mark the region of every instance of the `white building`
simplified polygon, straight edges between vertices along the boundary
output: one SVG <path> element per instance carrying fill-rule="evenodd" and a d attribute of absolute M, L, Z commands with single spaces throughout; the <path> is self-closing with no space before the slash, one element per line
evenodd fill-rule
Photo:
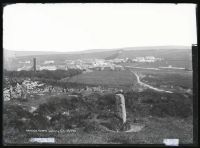
<path fill-rule="evenodd" d="M 56 70 L 57 69 L 56 66 L 42 66 L 41 65 L 40 70 Z"/>
<path fill-rule="evenodd" d="M 28 61 L 19 61 L 20 64 L 30 64 L 32 62 Z"/>
<path fill-rule="evenodd" d="M 24 66 L 22 67 L 17 69 L 17 71 L 28 70 L 29 70 L 33 67 L 31 66 Z"/>
<path fill-rule="evenodd" d="M 136 61 L 139 62 L 145 62 L 145 58 L 143 57 L 136 57 Z"/>
<path fill-rule="evenodd" d="M 44 64 L 53 64 L 54 62 L 54 60 L 50 60 L 48 61 L 44 61 Z"/>
<path fill-rule="evenodd" d="M 123 59 L 115 58 L 117 59 L 113 59 L 112 62 L 117 63 L 125 62 L 127 60 Z"/>
<path fill-rule="evenodd" d="M 160 58 L 156 58 L 153 56 L 148 56 L 144 57 L 137 57 L 134 59 L 133 60 L 133 61 L 138 62 L 154 62 L 162 59 Z"/>
<path fill-rule="evenodd" d="M 157 59 L 153 56 L 146 56 L 145 59 L 148 60 L 154 60 Z"/>
<path fill-rule="evenodd" d="M 156 58 L 152 56 L 146 56 L 145 59 L 146 62 L 155 62 L 156 60 Z"/>

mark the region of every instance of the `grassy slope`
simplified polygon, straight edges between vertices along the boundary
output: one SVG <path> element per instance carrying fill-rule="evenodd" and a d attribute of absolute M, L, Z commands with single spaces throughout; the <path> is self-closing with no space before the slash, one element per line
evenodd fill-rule
<path fill-rule="evenodd" d="M 147 83 L 153 86 L 158 87 L 161 85 L 165 84 L 169 85 L 178 86 L 185 88 L 188 88 L 192 89 L 193 87 L 193 72 L 181 70 L 154 70 L 136 69 L 130 69 L 133 71 L 137 72 L 137 73 L 145 75 L 145 77 L 140 79 L 142 80 L 140 81 L 147 81 Z"/>
<path fill-rule="evenodd" d="M 184 144 L 188 143 L 192 143 L 192 139 L 193 135 L 192 129 L 193 127 L 191 122 L 189 122 L 193 120 L 187 119 L 183 120 L 174 118 L 147 118 L 145 122 L 146 126 L 139 132 L 137 133 L 124 133 L 126 132 L 112 133 L 113 132 L 107 133 L 101 132 L 85 133 L 81 132 L 77 134 L 78 133 L 71 133 L 59 134 L 57 140 L 58 143 L 62 143 L 75 144 L 83 144 L 81 143 L 90 144 L 161 144 L 163 143 L 163 139 L 168 138 L 177 138 L 181 141 L 179 142 Z"/>
<path fill-rule="evenodd" d="M 125 87 L 133 86 L 134 83 L 136 83 L 136 76 L 129 71 L 127 70 L 125 71 L 96 71 L 75 76 L 70 79 L 69 79 L 65 81 L 80 83 L 89 84 L 100 85 L 111 86 L 120 87 L 127 86 Z M 132 70 L 139 73 L 146 75 L 146 77 L 145 78 L 141 78 L 141 80 L 148 81 L 148 84 L 150 84 L 156 87 L 158 87 L 162 84 L 168 84 L 176 86 L 180 86 L 186 88 L 192 88 L 193 82 L 192 78 L 193 80 L 192 72 L 190 72 L 179 70 L 169 70 L 171 71 L 165 70 L 155 71 L 155 70 L 135 69 L 130 69 Z M 147 77 L 149 76 L 154 76 L 152 77 Z"/>
<path fill-rule="evenodd" d="M 168 84 L 176 86 L 180 86 L 186 88 L 191 88 L 189 89 L 193 88 L 193 82 L 192 73 L 175 73 L 167 74 L 167 75 L 163 73 L 164 74 L 159 73 L 161 74 L 147 74 L 147 76 L 149 75 L 154 76 L 150 78 L 148 77 L 144 78 L 143 80 L 149 81 L 147 82 L 150 83 L 157 83 L 157 85 L 166 84 Z"/>
<path fill-rule="evenodd" d="M 32 144 L 28 141 L 30 137 L 54 137 L 55 139 L 56 144 L 163 144 L 163 139 L 169 138 L 177 138 L 179 139 L 181 144 L 192 144 L 193 134 L 193 128 L 192 119 L 183 119 L 185 120 L 174 118 L 161 118 L 155 117 L 157 118 L 146 118 L 145 121 L 145 127 L 139 132 L 133 133 L 135 132 L 129 133 L 122 132 L 116 133 L 110 132 L 94 131 L 88 132 L 88 133 L 81 130 L 77 130 L 76 132 L 51 133 L 32 133 L 27 136 L 20 138 L 20 135 L 15 143 L 19 143 L 17 144 L 25 143 Z M 12 143 L 14 142 L 13 140 Z"/>
<path fill-rule="evenodd" d="M 8 134 L 15 136 L 6 139 L 7 143 L 11 142 L 12 143 L 19 143 L 17 144 L 26 143 L 30 143 L 28 138 L 35 137 L 45 138 L 48 137 L 54 137 L 57 144 L 162 144 L 164 138 L 176 138 L 180 139 L 180 143 L 192 143 L 193 133 L 192 117 L 190 116 L 186 118 L 172 117 L 165 117 L 161 118 L 156 116 L 151 117 L 149 116 L 143 116 L 139 115 L 141 116 L 137 116 L 137 119 L 136 123 L 146 125 L 140 132 L 134 133 L 135 132 L 130 133 L 120 132 L 116 133 L 105 131 L 100 130 L 98 127 L 94 129 L 96 121 L 90 123 L 87 131 L 85 131 L 81 128 L 76 130 L 76 132 L 51 133 L 47 132 L 39 133 L 41 132 L 33 133 L 35 132 L 29 133 L 23 133 L 15 131 L 12 131 L 12 134 Z M 57 98 L 52 98 L 48 101 L 53 101 L 54 103 L 48 106 L 51 107 L 56 106 L 56 111 L 50 111 L 54 113 L 63 109 L 68 109 L 67 106 L 70 107 L 72 102 L 75 106 L 70 109 L 74 110 L 72 114 L 77 116 L 76 118 L 81 119 L 78 117 L 82 114 L 86 114 L 92 111 L 85 108 L 87 108 L 86 104 L 83 104 L 77 100 L 71 99 L 71 101 L 64 101 L 68 96 L 62 96 L 63 101 L 59 103 L 59 99 L 57 97 L 58 101 L 53 100 Z M 90 100 L 86 101 L 88 105 L 93 107 L 92 109 L 93 111 L 95 107 L 96 109 L 97 101 L 94 95 Z M 104 98 L 103 102 L 99 100 L 99 105 L 107 104 L 111 107 L 113 105 L 108 98 Z M 62 120 L 55 124 L 55 125 L 68 124 L 67 120 L 67 116 Z M 135 114 L 129 114 L 132 113 L 128 110 L 128 119 L 132 120 L 136 118 Z M 42 112 L 49 114 L 50 109 L 46 108 L 45 106 L 41 106 Z M 18 114 L 17 120 L 25 114 L 18 110 L 17 116 Z M 105 110 L 107 114 L 108 113 L 106 108 L 100 109 L 98 110 L 94 110 L 100 113 Z M 36 129 L 46 129 L 39 123 Z M 22 130 L 29 129 L 30 125 L 29 126 L 22 128 Z M 45 127 L 49 127 L 46 124 L 42 122 Z M 76 111 L 77 106 L 80 110 Z M 10 114 L 15 112 L 6 112 Z M 86 117 L 83 118 L 89 121 Z M 72 128 L 65 128 L 68 129 L 74 129 Z M 83 126 L 85 124 L 81 122 Z M 80 122 L 77 120 L 76 123 Z M 68 122 L 71 124 L 73 122 Z M 62 127 L 58 129 L 63 129 Z M 8 129 L 5 131 L 8 132 Z M 13 116 L 11 119 L 13 120 Z"/>
<path fill-rule="evenodd" d="M 177 138 L 179 139 L 181 144 L 191 144 L 193 135 L 192 134 L 192 124 L 191 122 L 190 124 L 188 120 L 180 120 L 172 118 L 168 119 L 155 118 L 151 119 L 148 119 L 148 120 L 145 127 L 138 133 L 129 133 L 121 132 L 117 133 L 107 132 L 99 132 L 87 133 L 80 131 L 73 133 L 69 133 L 55 134 L 50 134 L 44 133 L 40 134 L 42 138 L 43 137 L 55 137 L 55 140 L 57 144 L 161 144 L 163 143 L 163 139 L 168 138 Z"/>

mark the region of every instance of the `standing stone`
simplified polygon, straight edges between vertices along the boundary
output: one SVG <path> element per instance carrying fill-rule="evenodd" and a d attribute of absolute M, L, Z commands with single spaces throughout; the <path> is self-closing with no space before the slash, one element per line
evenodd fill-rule
<path fill-rule="evenodd" d="M 116 94 L 116 111 L 117 109 L 116 115 L 122 119 L 123 123 L 127 122 L 126 121 L 126 112 L 125 103 L 125 99 L 123 95 L 121 94 Z"/>

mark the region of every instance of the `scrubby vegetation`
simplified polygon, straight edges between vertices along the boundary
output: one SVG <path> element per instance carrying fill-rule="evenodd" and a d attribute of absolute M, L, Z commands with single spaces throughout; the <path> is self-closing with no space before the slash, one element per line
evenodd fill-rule
<path fill-rule="evenodd" d="M 144 92 L 129 92 L 125 94 L 126 101 L 126 105 L 128 109 L 139 114 L 147 116 L 149 115 L 153 116 L 164 117 L 168 116 L 184 118 L 192 115 L 192 108 L 193 100 L 191 95 L 186 96 L 182 94 L 174 93 L 173 94 L 161 93 L 150 91 L 146 91 Z"/>
<path fill-rule="evenodd" d="M 55 129 L 53 130 L 68 129 L 82 129 L 84 133 L 92 134 L 98 132 L 108 132 L 108 130 L 114 131 L 127 130 L 130 128 L 130 123 L 135 121 L 131 119 L 130 114 L 134 114 L 135 118 L 140 117 L 147 118 L 145 117 L 151 116 L 166 119 L 164 118 L 172 117 L 176 118 L 185 119 L 192 115 L 192 100 L 191 96 L 185 97 L 181 94 L 164 94 L 153 92 L 147 91 L 138 93 L 131 91 L 124 93 L 126 101 L 126 107 L 128 116 L 127 119 L 127 125 L 123 125 L 120 119 L 116 116 L 115 111 L 115 95 L 111 93 L 102 95 L 95 93 L 89 95 L 84 97 L 80 96 L 77 97 L 61 96 L 50 97 L 46 103 L 39 105 L 37 109 L 32 113 L 22 106 L 11 105 L 9 104 L 5 104 L 4 109 L 3 123 L 4 125 L 4 138 L 9 144 L 9 140 L 13 142 L 18 139 L 27 139 L 30 134 L 25 131 L 27 129 L 44 129 L 48 130 Z M 112 136 L 107 140 L 110 142 L 131 143 L 131 137 L 121 138 L 114 136 L 113 138 Z M 32 132 L 33 136 L 38 136 L 33 133 Z"/>
<path fill-rule="evenodd" d="M 81 142 L 81 138 L 92 143 L 98 142 L 107 143 L 119 143 L 123 144 L 134 143 L 154 143 L 158 142 L 162 143 L 163 138 L 173 136 L 180 137 L 184 143 L 184 141 L 193 141 L 190 138 L 192 134 L 192 119 L 193 112 L 192 108 L 193 104 L 193 95 L 186 93 L 177 93 L 175 92 L 171 94 L 158 92 L 147 89 L 140 92 L 136 92 L 130 87 L 123 92 L 125 99 L 127 118 L 127 122 L 124 126 L 115 113 L 115 94 L 111 92 L 110 93 L 102 92 L 77 93 L 73 92 L 77 97 L 63 93 L 62 95 L 50 96 L 43 96 L 40 98 L 27 99 L 26 102 L 22 102 L 21 99 L 17 99 L 5 102 L 3 110 L 4 142 L 9 143 L 16 143 L 27 142 L 30 137 L 45 137 L 52 136 L 57 138 L 60 143 L 70 143 Z M 84 88 L 87 86 L 95 86 L 99 83 L 111 83 L 116 86 L 120 86 L 124 81 L 127 84 L 133 85 L 134 79 L 132 74 L 120 72 L 115 75 L 111 75 L 107 77 L 107 72 L 101 73 L 99 76 L 94 73 L 87 77 L 82 77 L 84 74 L 78 75 L 80 72 L 72 72 L 60 71 L 56 74 L 52 71 L 42 71 L 35 74 L 27 71 L 23 71 L 19 72 L 5 72 L 5 75 L 10 79 L 9 81 L 12 85 L 21 84 L 24 79 L 29 78 L 34 81 L 40 81 L 53 86 L 59 86 L 63 88 Z M 76 129 L 77 133 L 73 135 L 65 134 L 60 135 L 57 133 L 30 133 L 26 132 L 27 129 L 31 130 L 32 129 L 55 130 Z M 145 124 L 144 130 L 136 134 L 121 132 L 129 129 L 132 123 Z M 78 77 L 87 78 L 91 78 L 90 83 L 77 83 Z M 76 81 L 63 81 L 63 78 L 72 76 Z M 37 109 L 32 112 L 30 111 L 31 103 L 32 100 Z M 4 78 L 4 86 L 10 85 Z M 128 78 L 122 78 L 121 75 L 128 76 Z M 121 131 L 117 134 L 112 132 Z M 173 77 L 174 80 L 179 77 Z M 61 138 L 65 141 L 59 141 Z M 69 138 L 69 142 L 65 140 Z M 159 82 L 159 79 L 154 78 Z"/>
<path fill-rule="evenodd" d="M 32 71 L 10 71 L 4 70 L 3 87 L 5 88 L 9 86 L 9 85 L 16 86 L 17 83 L 21 84 L 24 80 L 28 78 L 32 80 L 33 81 L 39 81 L 45 83 L 49 85 L 58 86 L 64 88 L 83 88 L 87 86 L 95 86 L 97 85 L 92 85 L 80 84 L 72 82 L 66 82 L 62 80 L 63 78 L 70 77 L 81 74 L 82 72 L 81 70 L 75 69 L 71 69 L 67 70 L 58 70 L 52 71 L 46 70 L 38 71 L 35 73 Z M 7 81 L 5 80 L 6 76 L 9 80 Z"/>
<path fill-rule="evenodd" d="M 75 75 L 81 74 L 82 72 L 82 70 L 76 69 L 71 69 L 67 70 L 53 70 L 55 71 L 44 70 L 38 71 L 35 73 L 32 71 L 24 71 L 26 70 L 18 71 L 10 71 L 4 70 L 4 75 L 10 77 L 10 78 L 15 77 L 19 78 L 22 77 L 29 77 L 27 78 L 37 77 L 46 79 L 50 79 L 59 80 L 63 78 L 70 77 L 74 76 Z"/>
<path fill-rule="evenodd" d="M 185 72 L 181 73 L 180 72 L 178 73 L 167 73 L 169 74 L 164 73 L 160 73 L 158 74 L 154 73 L 150 74 L 146 74 L 146 77 L 143 78 L 142 81 L 148 81 L 148 83 L 159 87 L 161 85 L 173 85 L 175 87 L 177 86 L 188 89 L 189 88 L 193 88 L 193 86 L 192 73 L 183 73 Z"/>

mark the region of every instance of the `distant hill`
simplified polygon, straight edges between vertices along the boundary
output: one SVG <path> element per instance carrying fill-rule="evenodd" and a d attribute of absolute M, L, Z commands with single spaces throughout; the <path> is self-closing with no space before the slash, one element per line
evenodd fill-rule
<path fill-rule="evenodd" d="M 145 47 L 126 47 L 122 48 L 106 49 L 93 49 L 81 51 L 71 52 L 62 52 L 46 51 L 47 52 L 41 51 L 15 51 L 4 49 L 4 51 L 7 55 L 5 56 L 9 56 L 8 54 L 14 55 L 15 57 L 30 56 L 41 55 L 45 55 L 62 54 L 83 54 L 92 53 L 107 52 L 114 51 L 112 52 L 117 51 L 119 51 L 124 50 L 122 51 L 137 50 L 154 50 L 171 49 L 191 49 L 191 47 L 189 46 L 147 46 Z"/>
<path fill-rule="evenodd" d="M 37 58 L 37 62 L 38 64 L 42 63 L 46 60 L 54 60 L 56 65 L 57 64 L 63 64 L 65 60 L 71 60 L 82 59 L 91 58 L 89 59 L 95 58 L 104 59 L 125 58 L 131 58 L 146 56 L 152 56 L 166 59 L 167 60 L 189 61 L 189 56 L 191 56 L 191 47 L 183 46 L 156 46 L 152 47 L 131 47 L 125 48 L 109 49 L 99 50 L 101 49 L 92 50 L 88 50 L 80 52 L 51 52 L 29 51 L 16 51 L 4 50 L 4 66 L 5 68 L 14 69 L 21 67 L 22 66 L 18 64 L 20 60 L 21 61 L 32 61 L 33 58 Z"/>
<path fill-rule="evenodd" d="M 115 51 L 117 52 L 105 58 L 105 60 L 109 60 L 117 58 L 122 54 L 123 50 L 118 50 L 120 51 Z"/>
<path fill-rule="evenodd" d="M 8 50 L 4 50 L 5 57 L 6 56 L 14 55 L 12 56 L 17 57 L 29 56 L 36 55 L 45 55 L 58 54 L 62 54 L 59 52 L 51 52 L 47 51 L 49 52 L 35 51 L 16 51 Z"/>

